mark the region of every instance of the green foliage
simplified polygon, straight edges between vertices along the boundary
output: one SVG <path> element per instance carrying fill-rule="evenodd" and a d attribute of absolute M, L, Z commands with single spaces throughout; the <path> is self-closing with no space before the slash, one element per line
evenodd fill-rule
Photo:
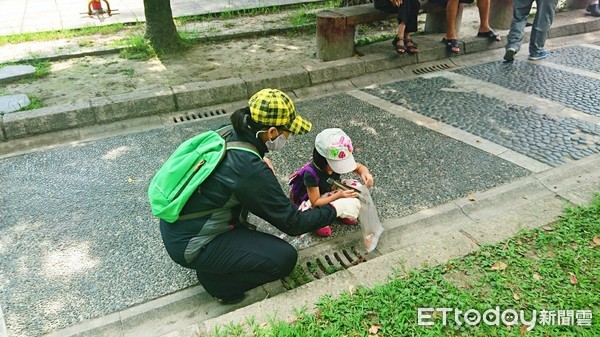
<path fill-rule="evenodd" d="M 141 35 L 136 35 L 131 37 L 124 41 L 124 42 L 127 47 L 120 52 L 120 57 L 131 60 L 147 60 L 153 58 L 158 57 L 157 53 L 152 46 L 148 40 Z"/>
<path fill-rule="evenodd" d="M 43 104 L 41 100 L 37 97 L 28 95 L 28 96 L 30 100 L 30 104 L 25 107 L 22 108 L 18 111 L 23 111 L 36 109 L 44 107 L 43 106 Z"/>
<path fill-rule="evenodd" d="M 75 37 L 95 35 L 99 34 L 104 35 L 110 35 L 129 28 L 128 27 L 140 25 L 139 24 L 129 25 L 127 26 L 121 23 L 102 26 L 92 26 L 76 29 L 70 29 L 51 31 L 31 33 L 16 34 L 12 35 L 0 36 L 0 46 L 32 41 L 46 41 L 64 38 L 71 38 Z"/>
<path fill-rule="evenodd" d="M 312 11 L 310 6 L 305 5 L 287 15 L 288 19 L 293 26 L 300 26 L 316 22 L 316 12 Z"/>
<path fill-rule="evenodd" d="M 592 326 L 560 325 L 541 325 L 539 321 L 528 335 L 539 336 L 600 336 L 600 330 L 600 210 L 600 195 L 591 206 L 568 208 L 555 224 L 532 230 L 523 231 L 507 241 L 493 245 L 485 245 L 475 253 L 462 258 L 452 260 L 441 266 L 410 271 L 404 276 L 397 276 L 388 283 L 370 288 L 359 288 L 353 293 L 345 292 L 337 299 L 327 296 L 321 299 L 314 314 L 299 312 L 293 324 L 271 320 L 266 328 L 258 328 L 256 324 L 252 325 L 252 336 L 369 336 L 368 328 L 374 325 L 379 326 L 378 336 L 522 336 L 522 324 L 510 327 L 480 324 L 473 326 L 455 324 L 453 315 L 446 326 L 441 323 L 442 317 L 441 313 L 433 315 L 434 326 L 418 326 L 417 321 L 417 308 L 454 308 L 462 310 L 475 309 L 481 313 L 498 306 L 501 312 L 507 309 L 524 310 L 526 320 L 530 319 L 533 311 L 548 310 L 593 310 Z"/>
<path fill-rule="evenodd" d="M 51 65 L 49 61 L 45 60 L 36 60 L 30 63 L 30 64 L 36 68 L 35 73 L 34 71 L 33 76 L 36 78 L 41 78 L 46 76 L 50 74 Z"/>
<path fill-rule="evenodd" d="M 358 47 L 371 44 L 382 41 L 390 40 L 394 38 L 396 36 L 393 34 L 383 34 L 373 37 L 364 37 L 357 39 L 355 43 L 355 47 Z"/>

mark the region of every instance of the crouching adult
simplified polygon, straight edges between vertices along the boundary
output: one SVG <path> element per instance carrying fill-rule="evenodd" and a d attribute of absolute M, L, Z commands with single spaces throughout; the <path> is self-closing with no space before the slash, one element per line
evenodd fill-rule
<path fill-rule="evenodd" d="M 283 191 L 273 171 L 272 165 L 264 156 L 267 152 L 280 150 L 292 134 L 303 134 L 311 130 L 312 124 L 297 114 L 292 100 L 283 92 L 273 89 L 263 89 L 250 98 L 249 106 L 236 111 L 230 116 L 234 131 L 230 141 L 250 143 L 253 149 L 230 149 L 220 164 L 202 184 L 201 192 L 194 193 L 184 206 L 177 221 L 170 223 L 161 219 L 160 224 L 161 235 L 168 254 L 178 264 L 195 270 L 200 283 L 208 293 L 224 304 L 238 303 L 244 299 L 246 291 L 275 280 L 283 278 L 291 273 L 297 261 L 297 253 L 294 247 L 278 237 L 248 228 L 246 221 L 249 211 L 285 233 L 293 236 L 313 231 L 331 224 L 337 217 L 344 216 L 357 218 L 361 203 L 355 198 L 340 199 L 323 206 L 300 212 Z M 194 216 L 210 210 L 209 215 Z"/>

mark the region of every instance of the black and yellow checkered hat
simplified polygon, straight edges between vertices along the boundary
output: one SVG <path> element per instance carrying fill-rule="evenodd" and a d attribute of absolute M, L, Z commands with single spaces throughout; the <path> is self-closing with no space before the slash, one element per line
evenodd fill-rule
<path fill-rule="evenodd" d="M 253 121 L 266 126 L 284 127 L 296 134 L 303 134 L 309 132 L 312 127 L 312 123 L 297 114 L 293 103 L 290 97 L 281 91 L 276 89 L 262 89 L 251 97 L 248 103 L 250 108 L 251 116 Z"/>

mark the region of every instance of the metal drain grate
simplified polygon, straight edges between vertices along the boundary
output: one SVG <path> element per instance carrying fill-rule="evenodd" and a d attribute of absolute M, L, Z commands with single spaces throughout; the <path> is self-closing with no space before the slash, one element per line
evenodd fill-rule
<path fill-rule="evenodd" d="M 172 117 L 172 121 L 175 123 L 181 123 L 200 119 L 218 116 L 226 115 L 227 113 L 225 110 L 221 109 L 219 110 L 215 110 L 200 112 L 189 112 L 182 115 L 174 116 Z"/>
<path fill-rule="evenodd" d="M 416 69 L 413 70 L 413 74 L 420 75 L 437 71 L 449 69 L 453 67 L 445 63 L 441 64 L 439 64 L 431 66 L 424 67 Z"/>
<path fill-rule="evenodd" d="M 332 274 L 336 272 L 356 265 L 366 261 L 366 257 L 362 255 L 353 247 L 338 250 L 332 253 L 317 257 L 310 258 L 298 264 L 292 273 L 282 280 L 284 287 L 289 290 Z"/>

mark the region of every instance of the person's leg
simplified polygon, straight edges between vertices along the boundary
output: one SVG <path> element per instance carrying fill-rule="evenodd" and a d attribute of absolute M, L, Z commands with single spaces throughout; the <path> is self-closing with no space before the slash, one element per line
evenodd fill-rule
<path fill-rule="evenodd" d="M 452 40 L 457 39 L 456 29 L 455 31 L 456 17 L 458 12 L 459 4 L 459 0 L 448 0 L 446 7 L 446 14 L 447 26 L 445 36 L 445 40 Z"/>
<path fill-rule="evenodd" d="M 536 0 L 537 9 L 532 28 L 530 37 L 529 50 L 530 55 L 538 55 L 544 51 L 545 41 L 547 38 L 550 27 L 552 24 L 558 0 Z"/>
<path fill-rule="evenodd" d="M 283 278 L 291 273 L 297 261 L 297 253 L 294 247 L 283 240 L 270 234 L 250 230 L 244 227 L 240 227 L 231 231 L 221 234 L 214 239 L 202 250 L 197 259 L 187 266 L 196 270 L 199 281 L 208 293 L 214 297 L 221 299 L 237 297 L 247 291 L 263 284 Z"/>
<path fill-rule="evenodd" d="M 455 28 L 456 21 L 456 17 L 458 13 L 459 7 L 459 0 L 448 0 L 446 7 L 446 16 L 447 26 L 445 35 L 441 42 L 446 44 L 447 49 L 454 54 L 460 53 L 460 47 Z"/>
<path fill-rule="evenodd" d="M 515 53 L 519 51 L 521 42 L 522 42 L 524 35 L 524 30 L 526 26 L 528 16 L 530 12 L 533 0 L 513 0 L 513 15 L 510 30 L 507 37 L 507 43 L 505 47 L 507 50 L 512 49 Z"/>
<path fill-rule="evenodd" d="M 410 37 L 410 33 L 417 31 L 418 27 L 418 13 L 420 6 L 419 0 L 404 0 L 403 6 L 404 16 L 406 25 L 402 36 L 404 37 L 406 49 L 411 54 L 417 53 L 419 51 L 415 44 Z"/>
<path fill-rule="evenodd" d="M 477 0 L 477 5 L 479 14 L 480 22 L 478 33 L 478 37 L 484 37 L 496 41 L 500 41 L 500 36 L 493 31 L 489 24 L 490 0 Z"/>

